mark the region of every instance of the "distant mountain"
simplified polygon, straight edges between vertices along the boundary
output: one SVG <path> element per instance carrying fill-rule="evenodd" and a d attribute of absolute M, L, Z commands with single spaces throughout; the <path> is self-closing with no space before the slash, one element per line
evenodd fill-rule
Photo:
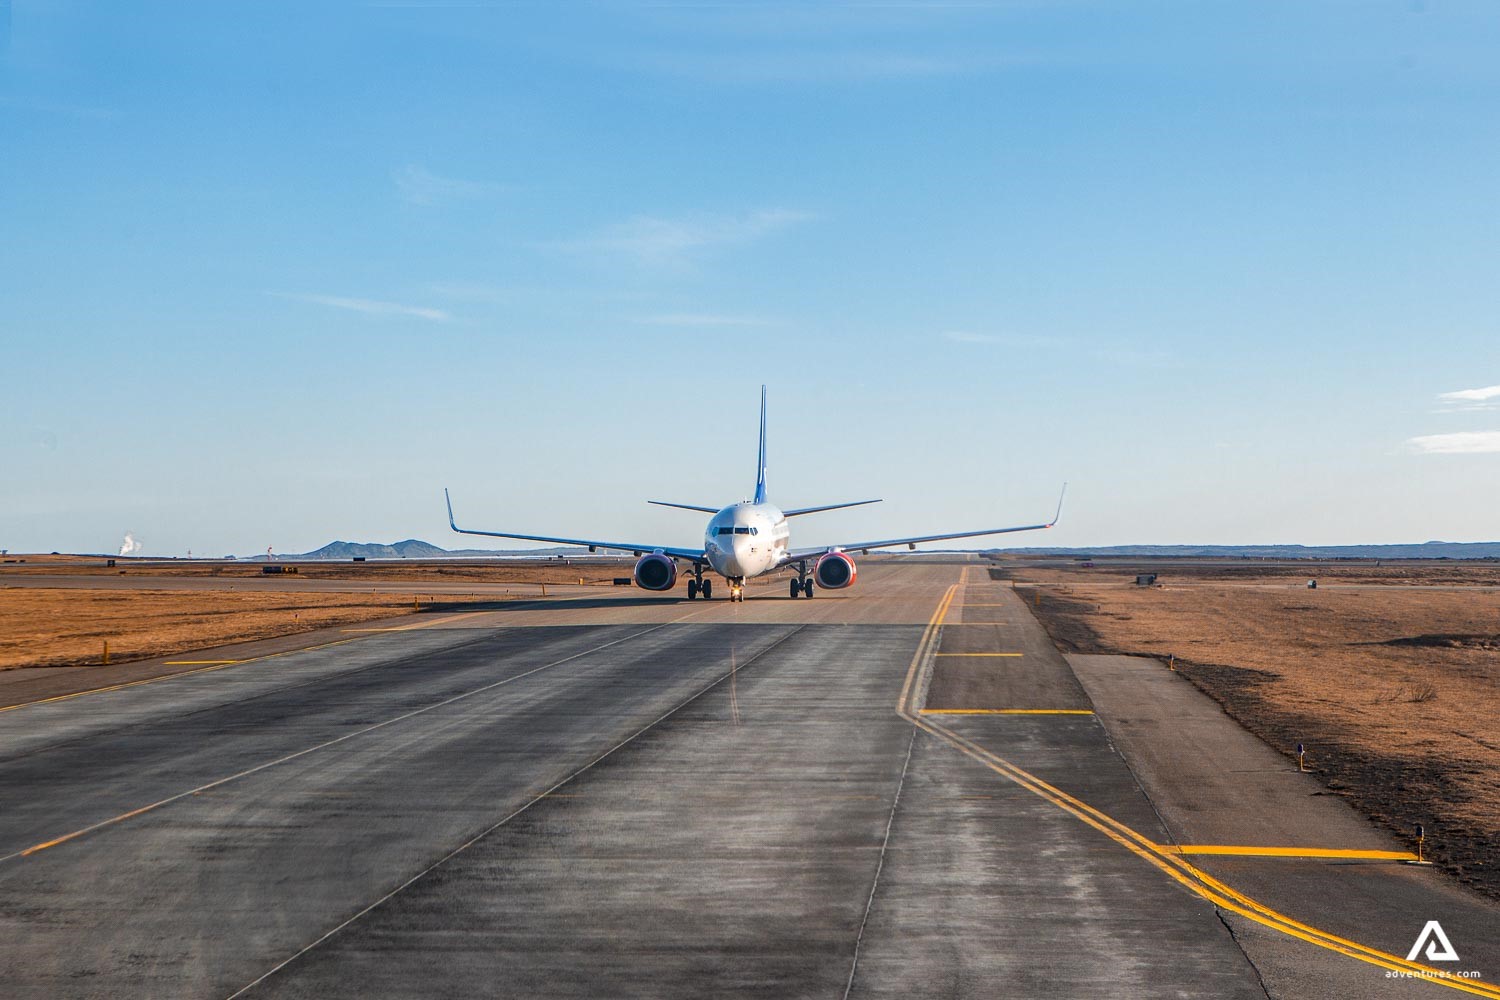
<path fill-rule="evenodd" d="M 357 557 L 371 559 L 434 558 L 450 555 L 447 550 L 420 540 L 409 539 L 391 544 L 361 543 L 334 541 L 316 550 L 294 557 L 312 560 L 347 560 Z"/>
<path fill-rule="evenodd" d="M 525 556 L 537 558 L 580 554 L 583 550 L 576 547 L 554 547 L 538 549 L 493 550 L 481 549 L 447 550 L 417 538 L 389 544 L 335 541 L 307 553 L 276 553 L 274 557 L 277 561 L 294 560 L 314 560 L 347 561 L 357 558 L 373 560 L 390 559 L 426 559 Z M 244 557 L 250 561 L 268 561 L 266 554 Z"/>

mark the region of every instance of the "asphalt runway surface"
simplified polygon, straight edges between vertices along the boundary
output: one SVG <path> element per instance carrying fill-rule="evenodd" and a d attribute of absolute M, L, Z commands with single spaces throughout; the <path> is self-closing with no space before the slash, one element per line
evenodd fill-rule
<path fill-rule="evenodd" d="M 7 682 L 0 718 L 0 974 L 6 997 L 844 996 L 1181 997 L 1451 996 L 1456 985 L 1488 996 L 1500 967 L 1500 909 L 1401 859 L 1405 849 L 1314 788 L 1177 676 L 1145 660 L 1061 657 L 1017 597 L 974 562 L 864 564 L 854 590 L 791 601 L 779 582 L 751 589 L 747 603 L 694 602 L 596 590 L 456 615 L 419 616 L 201 655 L 206 667 L 152 681 L 149 663 L 121 669 L 122 686 L 68 694 L 54 673 Z M 1460 962 L 1405 961 L 1408 947 L 1429 919 L 1443 921 Z M 1288 856 L 1183 854 L 1204 843 L 1306 849 Z M 1482 975 L 1441 984 L 1400 977 L 1422 966 Z"/>

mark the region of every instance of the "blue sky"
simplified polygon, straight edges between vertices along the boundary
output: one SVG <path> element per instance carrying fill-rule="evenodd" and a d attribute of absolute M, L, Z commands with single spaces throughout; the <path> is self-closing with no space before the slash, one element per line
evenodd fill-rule
<path fill-rule="evenodd" d="M 1023 522 L 1048 514 L 1061 481 L 1072 481 L 1064 524 L 1035 544 L 1370 542 L 1500 539 L 1500 253 L 1500 8 L 1491 3 L 1190 3 L 72 3 L 14 0 L 0 7 L 0 548 L 106 552 L 130 530 L 152 555 L 297 552 L 334 539 L 461 541 L 446 530 L 440 488 L 451 486 L 463 520 L 496 527 L 690 544 L 702 519 L 642 501 L 730 502 L 752 489 L 758 385 L 771 386 L 771 498 L 788 506 L 880 495 L 886 503 L 799 522 L 798 544 Z"/>

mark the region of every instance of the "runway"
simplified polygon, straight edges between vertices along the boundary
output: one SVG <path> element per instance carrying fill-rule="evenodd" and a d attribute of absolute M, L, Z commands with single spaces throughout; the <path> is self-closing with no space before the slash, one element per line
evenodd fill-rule
<path fill-rule="evenodd" d="M 751 589 L 747 603 L 690 602 L 599 590 L 459 615 L 413 616 L 274 647 L 272 656 L 204 651 L 214 668 L 151 680 L 70 697 L 50 688 L 0 715 L 0 965 L 7 996 L 382 997 L 437 996 L 1081 997 L 1448 996 L 1453 986 L 1390 977 L 1425 919 L 1442 919 L 1480 990 L 1500 972 L 1499 912 L 1427 870 L 1357 859 L 1203 862 L 1204 874 L 1240 883 L 1258 911 L 1175 869 L 1167 846 L 1288 833 L 1306 805 L 1306 787 L 1262 775 L 1247 802 L 1288 820 L 1268 831 L 1237 798 L 1233 761 L 1199 753 L 1186 769 L 1149 727 L 1125 738 L 1133 719 L 1190 720 L 1194 739 L 1216 746 L 1239 728 L 1139 664 L 1071 663 L 1056 651 L 1021 602 L 974 563 L 862 564 L 857 588 L 794 602 L 777 585 Z M 1338 802 L 1320 799 L 1303 832 L 1323 846 L 1401 852 Z M 1210 788 L 1213 828 L 1193 803 Z"/>

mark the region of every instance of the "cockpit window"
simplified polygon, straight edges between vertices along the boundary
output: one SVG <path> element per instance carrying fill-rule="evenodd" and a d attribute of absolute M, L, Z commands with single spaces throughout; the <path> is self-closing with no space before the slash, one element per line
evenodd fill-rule
<path fill-rule="evenodd" d="M 731 526 L 722 526 L 717 529 L 717 535 L 721 536 L 734 534 L 734 528 Z"/>
<path fill-rule="evenodd" d="M 751 532 L 750 528 L 742 526 L 734 528 L 734 534 L 750 534 Z"/>

